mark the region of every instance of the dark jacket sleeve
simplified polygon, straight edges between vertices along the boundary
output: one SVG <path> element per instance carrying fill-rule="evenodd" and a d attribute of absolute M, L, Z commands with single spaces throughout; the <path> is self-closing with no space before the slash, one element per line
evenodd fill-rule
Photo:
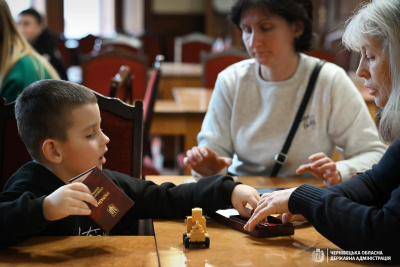
<path fill-rule="evenodd" d="M 215 210 L 228 208 L 232 206 L 231 201 L 231 196 L 233 189 L 238 183 L 233 181 L 230 176 L 222 176 L 218 175 L 202 178 L 196 183 L 191 183 L 179 185 L 175 185 L 169 182 L 158 185 L 150 181 L 130 177 L 120 173 L 105 170 L 105 173 L 116 182 L 135 203 L 128 213 L 129 217 L 141 219 L 150 218 L 157 218 L 172 219 L 183 218 L 191 213 L 192 208 L 199 207 L 203 209 L 203 214 L 209 214 Z"/>
<path fill-rule="evenodd" d="M 398 168 L 400 160 L 400 143 L 397 138 L 389 148 L 377 165 L 374 165 L 371 170 L 369 170 L 362 174 L 336 186 L 329 187 L 328 190 L 345 196 L 358 203 L 368 205 L 374 205 L 380 207 L 382 207 L 390 198 L 392 191 L 399 186 L 400 182 L 397 178 L 400 177 L 400 168 Z"/>
<path fill-rule="evenodd" d="M 399 250 L 400 244 L 396 240 L 400 240 L 400 169 L 397 164 L 400 160 L 400 147 L 399 142 L 395 141 L 385 154 L 379 163 L 365 173 L 338 185 L 325 189 L 309 185 L 302 185 L 293 192 L 289 200 L 289 209 L 291 213 L 301 214 L 324 236 L 343 249 L 348 250 L 362 250 L 385 251 L 385 255 L 395 257 Z"/>
<path fill-rule="evenodd" d="M 0 247 L 3 247 L 12 245 L 27 239 L 32 236 L 42 231 L 46 226 L 46 221 L 43 214 L 43 203 L 45 196 L 37 198 L 31 192 L 26 192 L 22 195 L 18 194 L 19 198 L 14 196 L 16 193 L 9 191 L 0 193 Z"/>

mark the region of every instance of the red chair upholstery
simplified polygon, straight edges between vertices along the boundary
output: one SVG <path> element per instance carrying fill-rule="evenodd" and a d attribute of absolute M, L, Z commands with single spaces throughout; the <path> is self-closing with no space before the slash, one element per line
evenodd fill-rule
<path fill-rule="evenodd" d="M 56 45 L 61 55 L 66 68 L 70 67 L 74 63 L 75 63 L 73 59 L 76 55 L 77 53 L 75 48 L 75 50 L 67 48 L 65 44 L 66 40 L 62 33 L 60 34 L 58 34 L 56 38 Z"/>
<path fill-rule="evenodd" d="M 150 60 L 149 64 L 153 65 L 156 59 L 156 56 L 162 54 L 161 41 L 159 37 L 155 34 L 149 32 L 145 32 L 139 36 L 138 37 L 142 42 L 144 55 L 145 54 Z"/>
<path fill-rule="evenodd" d="M 122 65 L 130 66 L 129 67 L 134 77 L 134 80 L 132 84 L 132 93 L 133 99 L 143 99 L 144 97 L 146 83 L 148 60 L 144 55 L 131 53 L 121 49 L 116 50 L 100 50 L 98 54 L 92 55 L 84 60 L 82 63 L 82 71 L 83 85 L 84 85 L 103 95 L 109 95 L 109 90 L 110 80 L 119 70 Z"/>
<path fill-rule="evenodd" d="M 201 55 L 201 61 L 203 68 L 203 86 L 209 88 L 214 88 L 215 82 L 219 73 L 227 67 L 235 63 L 245 59 L 249 59 L 249 55 L 245 52 L 236 48 L 229 48 L 221 52 L 213 53 L 207 53 L 203 52 Z"/>
<path fill-rule="evenodd" d="M 117 171 L 131 176 L 137 178 L 141 177 L 142 158 L 143 118 L 143 106 L 142 101 L 138 100 L 135 102 L 135 106 L 129 105 L 116 98 L 109 98 L 96 93 L 97 98 L 102 120 L 101 125 L 104 133 L 110 138 L 110 142 L 107 146 L 109 151 L 105 154 L 107 161 L 104 165 L 104 168 Z"/>
<path fill-rule="evenodd" d="M 96 40 L 100 37 L 89 34 L 88 35 L 78 40 L 79 46 L 79 51 L 83 56 L 83 54 L 87 54 L 94 50 Z"/>
<path fill-rule="evenodd" d="M 174 51 L 175 62 L 183 62 L 196 63 L 200 63 L 200 53 L 203 51 L 210 52 L 215 39 L 211 37 L 201 33 L 193 33 L 188 35 L 175 38 Z"/>
<path fill-rule="evenodd" d="M 16 172 L 22 165 L 32 160 L 32 159 L 25 146 L 18 134 L 17 125 L 14 112 L 15 102 L 8 104 L 6 102 L 2 97 L 0 100 L 2 102 L 0 106 L 0 142 L 0 191 L 2 191 L 5 184 L 12 174 Z"/>

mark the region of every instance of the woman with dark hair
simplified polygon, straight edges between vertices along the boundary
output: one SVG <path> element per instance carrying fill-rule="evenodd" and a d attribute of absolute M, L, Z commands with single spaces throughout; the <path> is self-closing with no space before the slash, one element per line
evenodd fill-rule
<path fill-rule="evenodd" d="M 347 23 L 342 42 L 350 49 L 361 52 L 361 58 L 357 72 L 358 76 L 365 79 L 365 87 L 369 88 L 369 94 L 374 96 L 376 105 L 382 108 L 379 131 L 382 139 L 392 144 L 379 162 L 366 172 L 338 185 L 326 188 L 321 188 L 306 184 L 299 187 L 263 195 L 245 229 L 252 231 L 257 223 L 271 214 L 283 214 L 283 222 L 290 221 L 293 214 L 301 214 L 323 235 L 341 248 L 346 250 L 382 252 L 383 256 L 390 257 L 390 263 L 400 262 L 399 251 L 400 246 L 396 240 L 400 240 L 400 184 L 399 180 L 400 174 L 400 59 L 400 0 L 375 0 L 361 7 L 357 12 Z"/>
<path fill-rule="evenodd" d="M 204 176 L 228 172 L 241 176 L 270 176 L 276 163 L 275 154 L 283 164 L 277 176 L 286 177 L 311 174 L 321 179 L 329 186 L 351 178 L 358 172 L 365 171 L 378 161 L 385 151 L 385 147 L 379 139 L 376 127 L 358 90 L 343 69 L 331 63 L 325 63 L 320 72 L 307 106 L 287 155 L 279 155 L 306 90 L 309 79 L 314 68 L 320 60 L 301 53 L 310 49 L 312 38 L 312 0 L 237 0 L 231 9 L 229 19 L 241 30 L 243 43 L 252 58 L 232 65 L 220 73 L 216 82 L 212 98 L 200 132 L 198 136 L 198 146 L 188 151 L 184 163 L 197 174 Z M 332 157 L 336 146 L 343 149 L 344 160 L 333 162 Z"/>

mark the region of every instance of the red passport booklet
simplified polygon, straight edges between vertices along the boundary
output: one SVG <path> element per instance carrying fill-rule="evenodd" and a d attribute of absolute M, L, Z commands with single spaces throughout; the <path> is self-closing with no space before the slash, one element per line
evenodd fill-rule
<path fill-rule="evenodd" d="M 88 204 L 92 212 L 90 216 L 105 232 L 109 232 L 122 217 L 134 204 L 134 202 L 101 170 L 97 167 L 93 167 L 87 171 L 71 179 L 70 182 L 82 182 L 88 187 L 97 201 L 97 205 L 95 206 Z"/>

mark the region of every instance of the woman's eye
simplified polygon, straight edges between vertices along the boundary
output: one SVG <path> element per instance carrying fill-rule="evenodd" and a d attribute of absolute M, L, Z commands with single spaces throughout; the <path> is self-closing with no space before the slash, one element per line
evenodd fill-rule
<path fill-rule="evenodd" d="M 373 56 L 366 56 L 366 57 L 368 61 L 372 61 L 376 58 Z"/>
<path fill-rule="evenodd" d="M 261 30 L 264 32 L 266 32 L 272 29 L 272 27 L 261 27 Z"/>

